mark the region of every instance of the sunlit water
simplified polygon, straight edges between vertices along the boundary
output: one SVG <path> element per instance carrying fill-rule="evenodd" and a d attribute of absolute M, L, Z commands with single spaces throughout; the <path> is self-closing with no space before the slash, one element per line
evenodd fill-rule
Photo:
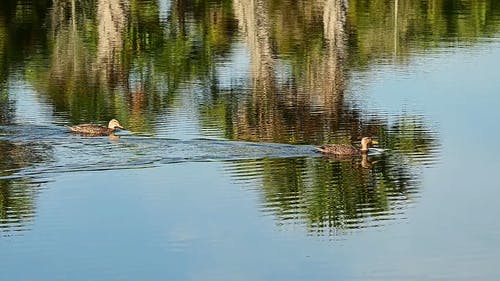
<path fill-rule="evenodd" d="M 500 6 L 494 1 L 392 1 L 385 3 L 358 1 L 314 1 L 310 3 L 279 1 L 180 2 L 172 1 L 131 1 L 130 6 L 114 0 L 91 1 L 41 1 L 37 4 L 3 0 L 0 6 L 0 249 L 3 256 L 0 280 L 476 280 L 498 280 L 500 253 L 499 193 L 495 175 L 500 166 L 495 160 L 500 87 L 497 81 L 500 52 Z M 373 136 L 384 153 L 372 152 L 366 157 L 327 157 L 317 152 L 314 146 L 326 143 L 358 144 L 362 136 Z M 81 123 L 105 123 L 115 117 L 128 129 L 109 137 L 85 137 L 69 133 L 65 125 Z"/>

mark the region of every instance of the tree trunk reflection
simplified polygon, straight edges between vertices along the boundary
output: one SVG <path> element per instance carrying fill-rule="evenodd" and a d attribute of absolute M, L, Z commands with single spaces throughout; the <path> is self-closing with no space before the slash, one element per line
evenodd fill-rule
<path fill-rule="evenodd" d="M 125 31 L 128 23 L 129 1 L 125 0 L 98 0 L 97 10 L 98 28 L 97 61 L 97 66 L 99 70 L 101 79 L 102 79 L 111 85 L 115 85 L 119 82 L 127 81 L 127 72 L 124 68 L 122 52 L 124 44 Z M 124 83 L 119 83 L 123 85 Z"/>

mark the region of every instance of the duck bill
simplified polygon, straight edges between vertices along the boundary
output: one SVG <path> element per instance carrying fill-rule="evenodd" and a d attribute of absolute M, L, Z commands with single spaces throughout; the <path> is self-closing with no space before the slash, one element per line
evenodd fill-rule
<path fill-rule="evenodd" d="M 377 145 L 379 144 L 379 142 L 375 140 L 372 140 L 372 144 Z"/>
<path fill-rule="evenodd" d="M 115 126 L 115 130 L 117 127 L 118 129 L 125 130 L 125 128 L 121 126 Z"/>

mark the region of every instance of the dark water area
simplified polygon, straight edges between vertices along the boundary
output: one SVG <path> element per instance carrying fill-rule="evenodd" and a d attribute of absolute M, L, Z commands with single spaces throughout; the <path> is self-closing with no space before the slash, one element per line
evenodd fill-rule
<path fill-rule="evenodd" d="M 495 158 L 500 99 L 498 78 L 500 57 L 500 4 L 493 0 L 377 1 L 337 0 L 290 1 L 57 0 L 27 1 L 0 1 L 0 251 L 3 257 L 0 280 L 450 280 L 500 280 L 500 255 L 499 190 L 495 176 L 500 167 Z M 366 156 L 336 157 L 319 154 L 315 146 L 332 143 L 358 146 L 363 136 L 370 136 L 379 142 Z M 71 134 L 66 126 L 84 123 L 105 124 L 114 117 L 127 129 L 100 138 Z"/>

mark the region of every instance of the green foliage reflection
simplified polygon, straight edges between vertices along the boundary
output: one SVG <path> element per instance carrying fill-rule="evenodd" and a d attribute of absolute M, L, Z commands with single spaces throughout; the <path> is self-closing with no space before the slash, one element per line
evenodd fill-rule
<path fill-rule="evenodd" d="M 277 217 L 280 224 L 304 224 L 310 232 L 319 235 L 334 235 L 354 229 L 384 225 L 396 216 L 401 216 L 406 208 L 416 200 L 419 187 L 419 169 L 403 162 L 400 158 L 389 155 L 365 159 L 355 158 L 350 159 L 318 158 L 309 159 L 305 158 L 249 160 L 232 162 L 226 167 L 236 179 L 248 183 L 260 185 L 262 189 L 262 208 L 264 212 L 269 213 Z"/>
<path fill-rule="evenodd" d="M 13 177 L 13 175 L 23 169 L 48 160 L 48 153 L 51 150 L 44 146 L 41 147 L 35 144 L 16 144 L 6 141 L 0 140 L 0 178 L 0 231 L 18 230 L 22 230 L 35 214 L 35 197 L 38 192 L 38 188 L 40 184 L 33 183 L 31 179 Z"/>
<path fill-rule="evenodd" d="M 400 61 L 405 61 L 414 53 L 433 48 L 461 44 L 473 44 L 482 38 L 496 36 L 500 28 L 500 4 L 492 0 L 381 1 L 345 0 L 312 1 L 258 0 L 171 1 L 168 11 L 162 11 L 157 1 L 89 0 L 64 0 L 27 2 L 10 0 L 0 2 L 0 85 L 4 83 L 14 65 L 27 63 L 26 77 L 54 106 L 56 112 L 67 113 L 72 123 L 87 121 L 105 121 L 113 116 L 119 118 L 136 130 L 149 131 L 155 118 L 176 105 L 172 103 L 188 84 L 202 82 L 210 95 L 219 87 L 217 63 L 228 56 L 241 37 L 246 40 L 251 59 L 252 96 L 262 103 L 248 102 L 238 119 L 255 118 L 266 107 L 270 111 L 281 107 L 279 99 L 297 109 L 283 117 L 272 117 L 267 113 L 252 121 L 255 125 L 272 123 L 275 128 L 282 127 L 293 121 L 288 116 L 297 115 L 312 119 L 311 114 L 302 112 L 318 105 L 326 112 L 324 118 L 334 119 L 341 108 L 346 81 L 347 66 L 367 66 L 375 59 L 396 57 Z M 260 128 L 260 136 L 278 141 L 294 141 L 294 136 L 278 139 L 276 129 L 266 128 Z M 276 84 L 276 63 L 290 66 L 290 71 L 282 84 Z M 242 84 L 231 89 L 242 93 Z"/>

